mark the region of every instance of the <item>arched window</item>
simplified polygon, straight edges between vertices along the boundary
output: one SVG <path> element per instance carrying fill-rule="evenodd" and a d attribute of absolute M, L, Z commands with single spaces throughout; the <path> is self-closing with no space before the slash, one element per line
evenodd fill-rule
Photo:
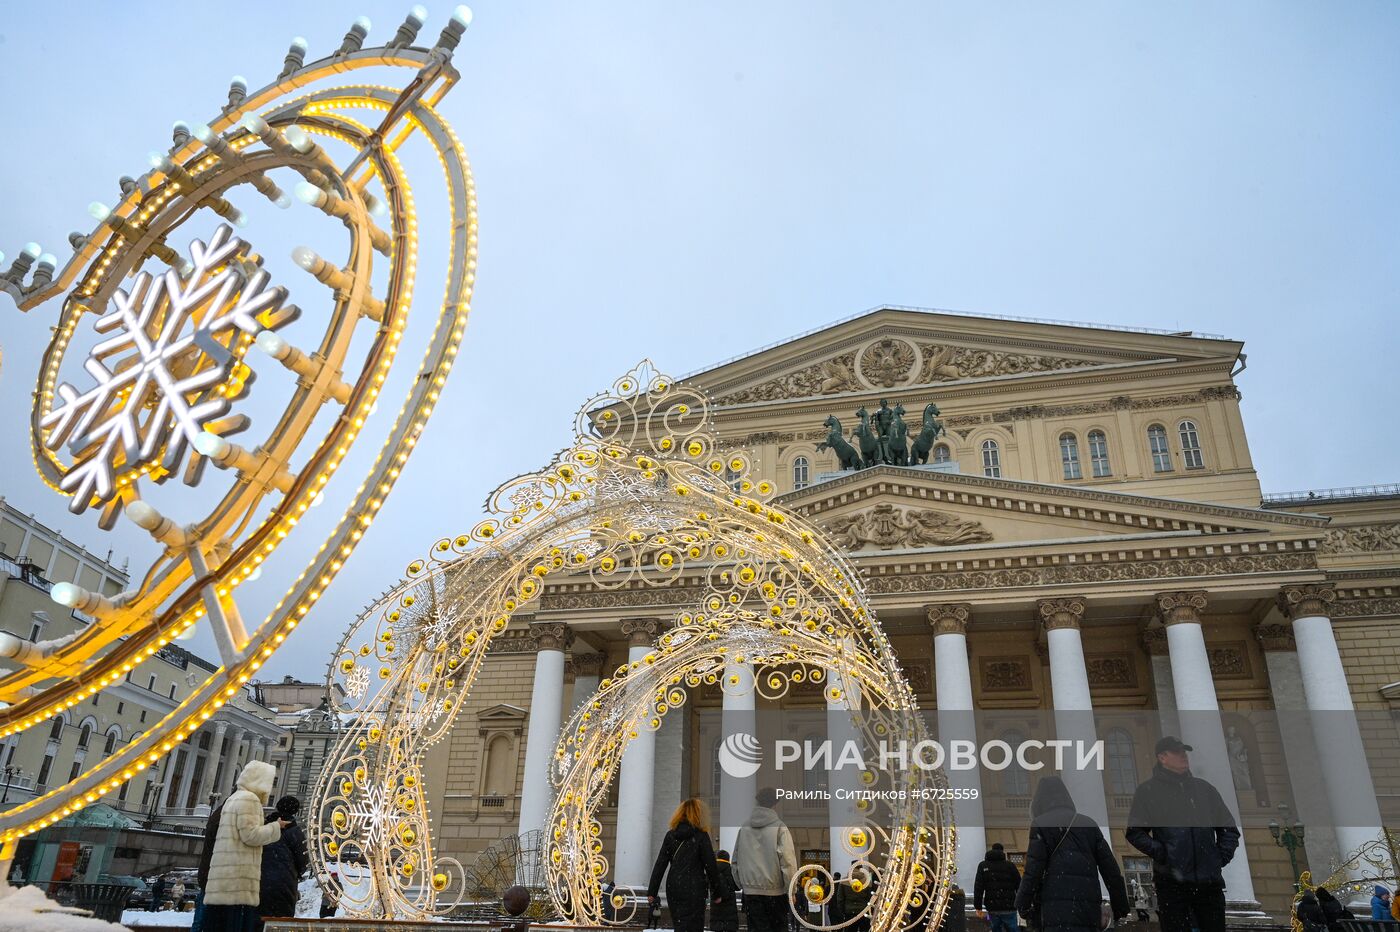
<path fill-rule="evenodd" d="M 1133 738 L 1125 729 L 1111 729 L 1105 736 L 1106 766 L 1111 794 L 1119 795 L 1130 795 L 1135 792 L 1138 782 Z"/>
<path fill-rule="evenodd" d="M 932 462 L 936 464 L 947 463 L 951 461 L 951 451 L 947 444 L 938 443 L 934 448 L 932 452 Z"/>
<path fill-rule="evenodd" d="M 81 728 L 78 743 L 78 748 L 85 749 L 89 746 L 91 735 L 93 730 L 91 724 L 85 722 Z"/>
<path fill-rule="evenodd" d="M 120 738 L 120 729 L 114 725 L 107 733 L 104 748 L 104 756 L 109 756 L 114 752 L 117 742 Z"/>
<path fill-rule="evenodd" d="M 1071 480 L 1082 478 L 1082 471 L 1080 462 L 1077 438 L 1073 433 L 1067 432 L 1061 435 L 1059 439 L 1064 479 Z"/>
<path fill-rule="evenodd" d="M 1178 426 L 1184 464 L 1187 469 L 1202 469 L 1204 465 L 1196 424 L 1190 420 L 1182 420 Z"/>
<path fill-rule="evenodd" d="M 1030 785 L 1029 774 L 1013 753 L 1009 764 L 1002 773 L 1002 783 L 1004 795 L 1018 797 L 1025 797 L 1030 795 Z M 1015 752 L 1026 740 L 1024 735 L 1017 731 L 1009 731 L 1001 736 L 1001 740 L 1007 743 Z"/>
<path fill-rule="evenodd" d="M 1091 469 L 1093 477 L 1098 478 L 1110 476 L 1111 471 L 1108 448 L 1105 433 L 1100 430 L 1092 430 L 1087 436 L 1091 459 Z"/>
<path fill-rule="evenodd" d="M 482 797 L 505 798 L 514 795 L 516 782 L 516 751 L 509 737 L 503 734 L 499 734 L 488 741 L 486 748 Z"/>
<path fill-rule="evenodd" d="M 62 737 L 62 732 L 65 724 L 61 716 L 54 718 L 50 731 L 49 740 L 54 741 L 60 741 Z"/>
<path fill-rule="evenodd" d="M 1159 424 L 1153 424 L 1147 428 L 1147 433 L 1154 472 L 1160 473 L 1169 472 L 1173 469 L 1165 428 Z"/>
<path fill-rule="evenodd" d="M 996 478 L 1001 476 L 1001 469 L 999 447 L 996 441 L 989 439 L 983 442 L 981 446 L 984 476 Z"/>
<path fill-rule="evenodd" d="M 809 483 L 809 460 L 804 456 L 798 456 L 793 462 L 792 468 L 793 486 L 794 489 L 804 489 Z"/>

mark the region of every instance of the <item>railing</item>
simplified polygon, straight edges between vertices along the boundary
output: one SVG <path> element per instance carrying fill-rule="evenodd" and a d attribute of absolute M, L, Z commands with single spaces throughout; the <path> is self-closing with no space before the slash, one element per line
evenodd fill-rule
<path fill-rule="evenodd" d="M 506 797 L 497 795 L 495 796 L 482 796 L 480 799 L 480 804 L 482 808 L 504 808 L 506 805 Z"/>
<path fill-rule="evenodd" d="M 1313 502 L 1359 500 L 1381 498 L 1400 497 L 1400 484 L 1393 483 L 1375 485 L 1296 491 L 1280 493 L 1267 493 L 1262 496 L 1262 505 L 1297 504 Z"/>
<path fill-rule="evenodd" d="M 11 558 L 7 555 L 0 554 L 0 572 L 4 572 L 45 592 L 50 592 L 54 584 L 41 574 L 37 565 L 27 560 Z"/>

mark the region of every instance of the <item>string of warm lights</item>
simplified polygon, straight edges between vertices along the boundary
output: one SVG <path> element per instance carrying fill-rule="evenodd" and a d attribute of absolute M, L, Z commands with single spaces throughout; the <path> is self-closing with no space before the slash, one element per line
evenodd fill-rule
<path fill-rule="evenodd" d="M 110 455 L 111 489 L 71 498 L 74 512 L 97 507 L 103 528 L 126 516 L 165 546 L 131 591 L 108 597 L 66 583 L 53 587 L 55 600 L 94 616 L 98 622 L 45 652 L 12 653 L 18 668 L 0 677 L 0 738 L 25 730 L 111 686 L 201 619 L 211 626 L 223 663 L 204 683 L 143 735 L 61 787 L 0 814 L 0 862 L 12 856 L 16 840 L 100 799 L 166 755 L 238 693 L 321 597 L 384 503 L 427 422 L 463 339 L 476 265 L 477 219 L 472 176 L 459 140 L 432 106 L 458 80 L 450 59 L 471 15 L 460 7 L 431 49 L 412 46 L 425 17 L 416 7 L 386 47 L 363 49 L 368 23 L 357 21 L 336 53 L 307 65 L 304 40 L 275 82 L 251 94 L 242 78 L 232 82 L 226 107 L 208 125 L 176 127 L 170 152 L 152 155 L 150 172 L 121 182 L 122 197 L 114 207 L 94 204 L 94 232 L 71 238 L 76 252 L 61 273 L 54 263 L 21 262 L 0 276 L 0 286 L 25 310 L 64 295 L 54 336 L 40 364 L 31 443 L 40 477 L 59 492 L 73 469 L 94 469 L 89 447 L 50 442 L 63 416 L 82 417 L 60 373 L 77 326 L 119 303 L 122 284 L 152 258 L 171 268 L 164 280 L 171 295 L 195 286 L 196 266 L 165 243 L 173 232 L 204 209 L 238 227 L 246 218 L 232 199 L 245 186 L 282 208 L 292 202 L 268 173 L 288 169 L 302 176 L 295 192 L 317 212 L 344 225 L 350 235 L 347 260 L 328 275 L 332 305 L 319 343 L 301 349 L 275 330 L 298 312 L 283 305 L 238 320 L 222 342 L 224 361 L 191 354 L 190 370 L 209 383 L 185 394 L 227 405 L 244 396 L 256 348 L 299 376 L 282 414 L 262 444 L 249 449 L 219 433 L 229 420 L 177 422 L 133 459 L 125 450 Z M 234 600 L 238 585 L 255 577 L 317 499 L 358 439 L 383 389 L 404 337 L 417 269 L 417 224 L 409 182 L 395 149 L 415 137 L 426 141 L 445 168 L 445 199 L 452 210 L 444 300 L 405 399 L 371 466 L 336 525 L 276 606 L 246 631 Z M 203 461 L 229 476 L 229 489 L 206 517 L 192 521 L 163 513 L 145 499 L 143 486 L 181 473 L 188 485 L 199 480 Z M 362 86 L 308 89 L 341 72 L 384 65 L 411 71 L 404 87 Z M 255 255 L 238 254 L 211 276 L 237 266 L 242 284 L 230 290 L 229 313 L 259 275 Z M 344 412 L 319 438 L 310 433 L 315 414 L 328 403 Z M 387 289 L 381 297 L 370 290 L 374 254 L 388 259 Z M 374 328 L 369 349 L 352 363 L 348 349 L 358 327 Z M 142 402 L 128 388 L 97 392 L 119 409 Z M 348 147 L 351 157 L 342 168 L 317 139 Z M 373 128 L 348 113 L 368 109 L 385 115 Z"/>
<path fill-rule="evenodd" d="M 724 674 L 726 663 L 753 665 L 755 690 L 778 699 L 796 682 L 824 682 L 827 702 L 849 704 L 863 741 L 901 739 L 913 745 L 926 737 L 914 698 L 850 562 L 821 532 L 798 517 L 767 503 L 772 486 L 751 480 L 755 466 L 745 452 L 720 452 L 705 396 L 654 372 L 646 362 L 579 410 L 575 442 L 543 470 L 508 481 L 488 497 L 489 514 L 466 533 L 439 541 L 351 626 L 331 662 L 330 677 L 343 688 L 354 722 L 329 755 L 312 801 L 313 862 L 347 880 L 340 896 L 341 908 L 361 917 L 426 917 L 450 913 L 471 892 L 460 862 L 435 853 L 421 765 L 430 748 L 445 737 L 485 661 L 490 642 L 545 595 L 548 584 L 586 582 L 599 588 L 686 586 L 695 596 L 645 658 L 618 668 L 563 729 L 550 776 L 557 790 L 543 848 L 550 896 L 559 911 L 581 923 L 604 923 L 603 883 L 609 872 L 595 810 L 602 804 L 629 741 L 686 703 L 689 689 L 716 683 L 728 691 L 746 688 Z M 939 773 L 915 769 L 905 778 L 866 769 L 859 781 L 872 794 L 854 805 L 859 819 L 838 840 L 855 862 L 857 885 L 881 883 L 867 911 L 841 925 L 867 918 L 881 932 L 937 920 L 946 903 L 954 841 L 950 810 L 941 802 Z M 834 890 L 826 869 L 813 863 L 798 870 L 808 899 L 825 904 Z M 616 921 L 625 922 L 633 901 L 619 894 Z"/>

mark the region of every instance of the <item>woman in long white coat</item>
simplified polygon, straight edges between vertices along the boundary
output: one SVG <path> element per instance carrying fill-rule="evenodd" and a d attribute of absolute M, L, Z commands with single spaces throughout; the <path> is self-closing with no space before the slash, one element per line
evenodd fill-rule
<path fill-rule="evenodd" d="M 280 820 L 264 823 L 263 809 L 270 795 L 275 775 L 275 768 L 267 762 L 250 761 L 236 780 L 237 789 L 225 802 L 216 834 L 205 895 L 204 932 L 249 932 L 257 928 L 262 856 L 262 847 L 278 840 L 287 822 Z"/>

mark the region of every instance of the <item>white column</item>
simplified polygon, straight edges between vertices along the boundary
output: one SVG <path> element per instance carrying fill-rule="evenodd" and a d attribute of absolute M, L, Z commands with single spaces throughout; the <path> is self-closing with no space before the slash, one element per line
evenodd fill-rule
<path fill-rule="evenodd" d="M 977 741 L 966 630 L 971 613 L 970 605 L 945 604 L 927 606 L 927 617 L 933 631 L 936 703 L 938 715 L 939 741 L 945 743 L 951 738 Z M 971 890 L 978 865 L 986 852 L 986 835 L 979 769 L 948 771 L 950 788 L 971 790 L 974 798 L 953 800 L 955 824 L 957 829 L 956 880 L 966 890 Z"/>
<path fill-rule="evenodd" d="M 522 834 L 545 827 L 553 797 L 553 791 L 549 778 L 560 733 L 564 682 L 564 650 L 569 631 L 565 624 L 543 624 L 530 626 L 538 647 L 530 704 L 518 832 Z"/>
<path fill-rule="evenodd" d="M 721 740 L 733 735 L 744 734 L 757 738 L 756 700 L 753 671 L 750 662 L 727 664 L 723 674 L 722 701 Z M 720 848 L 733 852 L 738 831 L 754 806 L 757 789 L 757 774 L 740 777 L 731 775 L 726 768 L 721 768 L 721 782 L 717 816 L 720 827 Z"/>
<path fill-rule="evenodd" d="M 211 810 L 208 799 L 214 790 L 214 778 L 219 766 L 223 740 L 228 726 L 226 722 L 216 720 L 209 753 L 206 757 L 205 764 L 196 798 L 195 814 L 207 816 Z"/>
<path fill-rule="evenodd" d="M 1092 701 L 1083 651 L 1080 625 L 1086 606 L 1082 598 L 1060 598 L 1038 602 L 1039 614 L 1046 631 L 1057 739 L 1071 741 L 1086 749 L 1098 741 L 1092 713 Z M 1071 766 L 1066 769 L 1062 776 L 1079 812 L 1093 819 L 1109 838 L 1106 797 L 1101 773 L 1096 770 Z M 1072 749 L 1068 757 L 1071 762 L 1078 754 Z"/>
<path fill-rule="evenodd" d="M 1283 747 L 1292 799 L 1292 808 L 1303 825 L 1315 827 L 1304 834 L 1308 864 L 1327 865 L 1342 862 L 1335 831 L 1318 830 L 1318 826 L 1336 826 L 1326 794 L 1317 790 L 1325 785 L 1317 750 L 1317 745 L 1308 716 L 1301 671 L 1290 625 L 1267 621 L 1256 627 L 1256 634 L 1264 652 L 1274 710 Z"/>
<path fill-rule="evenodd" d="M 848 849 L 848 841 L 851 830 L 864 823 L 854 810 L 854 793 L 861 787 L 859 770 L 856 766 L 834 767 L 828 773 L 828 827 L 829 869 L 849 878 L 854 857 Z M 861 694 L 858 682 L 838 673 L 828 675 L 826 684 L 827 736 L 833 748 L 833 762 L 840 759 L 842 749 L 852 742 L 859 746 L 861 736 L 854 717 L 861 714 Z M 839 690 L 840 696 L 833 698 L 832 689 Z M 855 648 L 853 641 L 848 641 L 852 652 Z"/>
<path fill-rule="evenodd" d="M 1167 634 L 1173 684 L 1182 740 L 1193 748 L 1190 759 L 1193 774 L 1212 784 L 1219 792 L 1239 827 L 1243 830 L 1239 807 L 1200 617 L 1207 604 L 1206 593 L 1199 591 L 1165 593 L 1157 597 L 1158 605 Z M 1223 870 L 1227 902 L 1257 911 L 1258 903 L 1254 893 L 1246 847 L 1243 837 L 1233 859 Z"/>
<path fill-rule="evenodd" d="M 195 767 L 197 753 L 195 741 L 198 731 L 184 742 L 185 754 L 185 760 L 175 801 L 175 809 L 182 810 L 187 809 L 188 797 Z"/>
<path fill-rule="evenodd" d="M 597 692 L 601 679 L 601 668 L 605 659 L 603 655 L 595 653 L 580 653 L 576 648 L 571 657 L 575 672 L 575 677 L 569 702 L 570 716 L 574 713 Z"/>
<path fill-rule="evenodd" d="M 655 733 L 639 722 L 636 736 L 627 744 L 622 760 L 619 781 L 617 847 L 614 862 L 614 880 L 617 885 L 644 889 L 649 880 L 652 865 L 651 828 L 655 770 Z M 629 663 L 642 661 L 653 649 L 653 640 L 660 627 L 656 621 L 649 619 L 629 619 L 622 622 L 622 630 L 629 638 Z"/>
<path fill-rule="evenodd" d="M 1160 729 L 1162 735 L 1179 735 L 1180 731 L 1170 659 L 1168 653 L 1167 635 L 1164 627 L 1153 625 L 1143 631 L 1143 643 L 1149 655 Z"/>
<path fill-rule="evenodd" d="M 228 742 L 228 753 L 224 763 L 224 770 L 220 778 L 218 790 L 222 799 L 226 799 L 233 792 L 239 769 L 239 749 L 244 731 L 241 727 L 234 725 L 230 727 L 230 736 Z"/>
<path fill-rule="evenodd" d="M 1344 859 L 1354 853 L 1358 848 L 1381 837 L 1381 821 L 1376 794 L 1350 692 L 1328 612 L 1336 596 L 1332 587 L 1308 585 L 1284 588 L 1279 597 L 1281 607 L 1291 617 L 1305 700 L 1310 713 L 1327 795 L 1336 824 L 1337 842 Z"/>

